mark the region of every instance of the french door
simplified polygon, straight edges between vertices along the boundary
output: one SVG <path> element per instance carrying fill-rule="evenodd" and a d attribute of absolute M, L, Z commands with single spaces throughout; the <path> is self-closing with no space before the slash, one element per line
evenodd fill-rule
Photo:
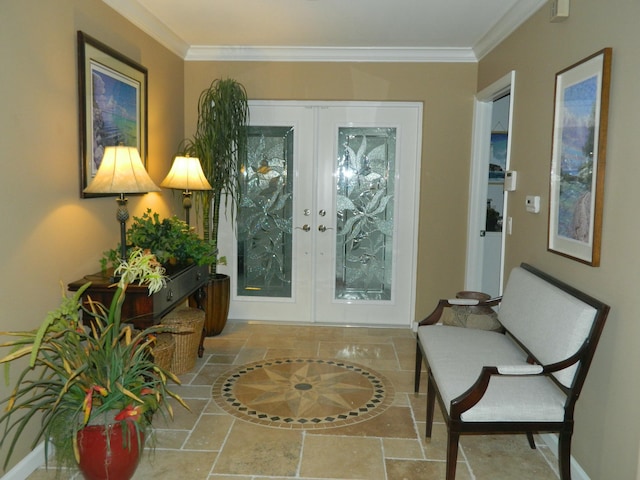
<path fill-rule="evenodd" d="M 299 322 L 409 326 L 413 320 L 414 310 L 422 105 L 416 103 L 302 102 L 250 102 L 250 125 L 247 162 L 242 169 L 243 195 L 238 215 L 229 268 L 232 278 L 231 318 Z"/>

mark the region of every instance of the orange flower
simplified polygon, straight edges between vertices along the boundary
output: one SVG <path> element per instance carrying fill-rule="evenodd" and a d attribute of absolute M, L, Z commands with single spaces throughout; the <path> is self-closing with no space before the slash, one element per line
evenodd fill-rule
<path fill-rule="evenodd" d="M 124 421 L 122 420 L 131 421 L 138 421 L 142 414 L 142 410 L 140 406 L 133 407 L 132 405 L 128 405 L 115 416 L 115 421 Z"/>
<path fill-rule="evenodd" d="M 92 386 L 87 392 L 84 399 L 82 408 L 84 412 L 84 423 L 86 424 L 88 421 L 91 413 L 92 407 L 93 393 L 97 392 L 104 397 L 108 393 L 106 389 L 100 386 Z"/>

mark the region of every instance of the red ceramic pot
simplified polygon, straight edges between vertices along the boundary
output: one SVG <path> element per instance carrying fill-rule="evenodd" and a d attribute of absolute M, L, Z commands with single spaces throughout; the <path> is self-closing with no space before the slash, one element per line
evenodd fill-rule
<path fill-rule="evenodd" d="M 121 423 L 110 425 L 89 425 L 78 432 L 78 443 L 80 458 L 79 467 L 86 480 L 129 480 L 133 475 L 138 465 L 141 453 L 144 447 L 144 433 L 140 433 L 139 442 L 135 427 L 132 423 L 127 422 L 124 432 Z M 127 437 L 123 438 L 124 433 Z"/>

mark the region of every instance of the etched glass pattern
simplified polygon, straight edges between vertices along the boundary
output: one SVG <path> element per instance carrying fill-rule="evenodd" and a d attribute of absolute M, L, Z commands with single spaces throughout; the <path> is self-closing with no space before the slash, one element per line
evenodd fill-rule
<path fill-rule="evenodd" d="M 282 297 L 290 298 L 292 290 L 292 200 L 293 190 L 292 179 L 294 131 L 292 127 L 275 127 L 249 126 L 247 163 L 242 168 L 243 188 L 237 223 L 238 243 L 237 268 L 238 280 L 237 294 L 241 296 Z"/>
<path fill-rule="evenodd" d="M 366 128 L 342 127 L 338 130 L 338 152 L 336 168 L 336 210 L 337 214 L 335 299 L 354 301 L 387 301 L 391 299 L 394 225 L 393 210 L 396 140 L 396 128 Z"/>

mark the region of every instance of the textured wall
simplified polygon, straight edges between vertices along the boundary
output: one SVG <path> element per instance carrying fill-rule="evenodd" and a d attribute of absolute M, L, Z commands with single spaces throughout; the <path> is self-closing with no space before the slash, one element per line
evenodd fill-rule
<path fill-rule="evenodd" d="M 0 217 L 4 225 L 0 232 L 1 258 L 0 293 L 0 330 L 30 329 L 38 326 L 47 312 L 59 305 L 61 281 L 67 283 L 99 269 L 99 260 L 103 251 L 116 246 L 119 241 L 119 229 L 115 218 L 116 204 L 113 198 L 79 199 L 79 140 L 76 59 L 76 31 L 81 30 L 145 66 L 149 72 L 148 151 L 150 176 L 159 184 L 170 168 L 175 147 L 183 136 L 183 61 L 133 26 L 99 0 L 69 0 L 43 2 L 39 0 L 0 0 L 0 57 L 3 66 L 0 70 L 0 161 L 2 168 L 0 179 Z M 129 198 L 131 215 L 140 215 L 148 206 L 165 215 L 176 209 L 181 214 L 179 199 L 175 202 L 170 192 L 163 192 Z M 27 431 L 14 456 L 13 464 L 30 451 L 31 435 Z M 5 397 L 7 390 L 2 381 L 0 396 Z M 5 448 L 0 455 L 4 459 Z"/>
<path fill-rule="evenodd" d="M 570 18 L 562 23 L 549 23 L 547 7 L 541 10 L 479 64 L 479 90 L 511 70 L 516 70 L 512 156 L 512 168 L 518 171 L 519 187 L 512 197 L 513 235 L 507 238 L 506 257 L 508 269 L 522 261 L 530 262 L 609 303 L 612 309 L 581 398 L 577 404 L 573 454 L 592 479 L 616 478 L 627 479 L 636 478 L 640 430 L 627 426 L 640 424 L 640 414 L 635 403 L 640 387 L 637 367 L 640 363 L 640 326 L 635 301 L 640 280 L 640 263 L 637 253 L 640 230 L 637 211 L 640 193 L 638 188 L 640 139 L 637 130 L 640 119 L 640 97 L 637 86 L 640 75 L 640 60 L 638 56 L 640 3 L 626 0 L 612 0 L 605 2 L 571 2 Z M 551 147 L 555 73 L 604 48 L 612 46 L 613 52 L 601 258 L 601 267 L 593 268 L 546 251 Z M 524 198 L 528 193 L 542 196 L 542 212 L 538 215 L 525 213 Z"/>
<path fill-rule="evenodd" d="M 231 77 L 241 82 L 246 88 L 250 99 L 389 101 L 423 101 L 423 124 L 416 317 L 422 318 L 431 311 L 437 299 L 463 287 L 466 240 L 466 217 L 472 110 L 477 64 L 301 63 L 232 62 L 187 62 L 185 69 L 185 123 L 187 137 L 195 130 L 197 100 L 200 93 L 213 79 Z"/>

